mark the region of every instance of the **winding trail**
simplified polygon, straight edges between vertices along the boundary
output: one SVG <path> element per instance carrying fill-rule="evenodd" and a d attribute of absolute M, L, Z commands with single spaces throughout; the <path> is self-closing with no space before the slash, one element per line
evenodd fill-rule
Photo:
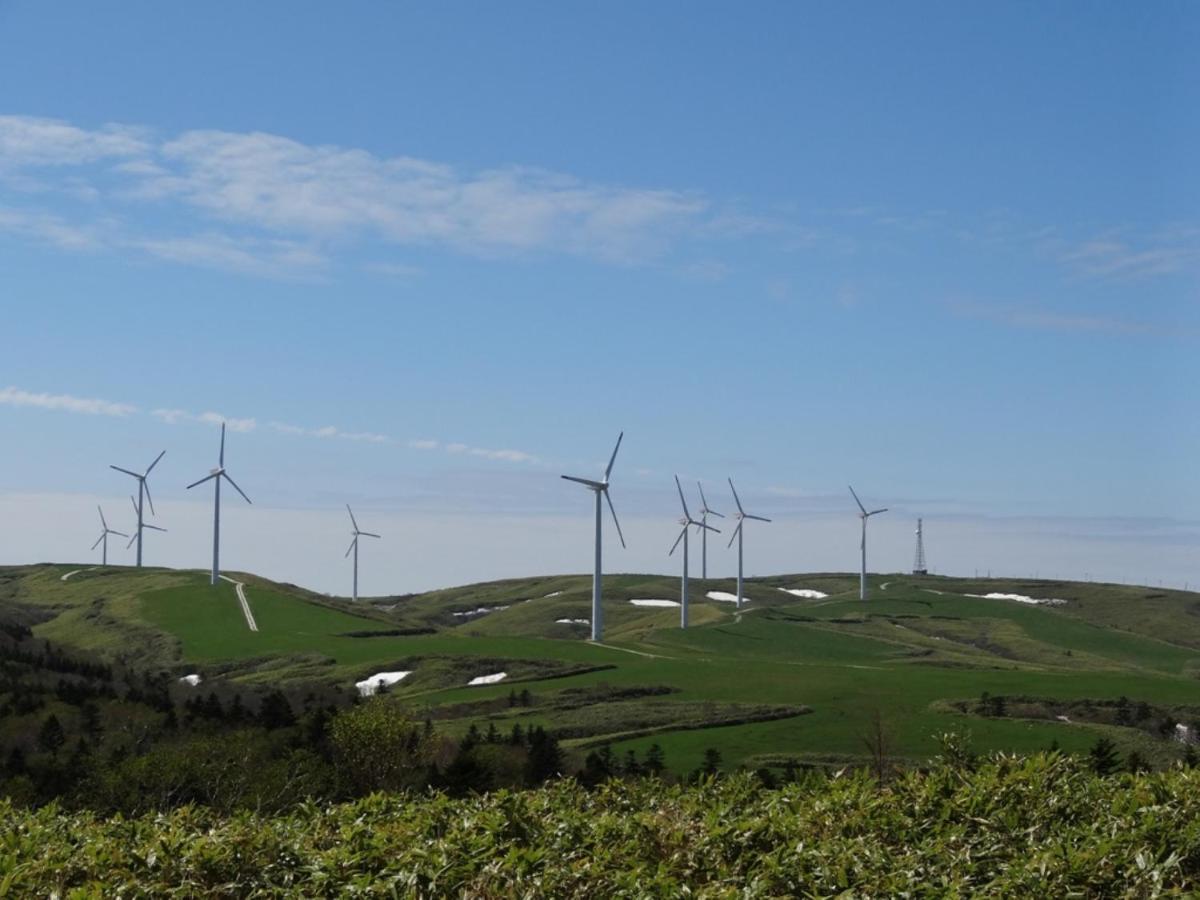
<path fill-rule="evenodd" d="M 245 619 L 250 631 L 255 632 L 259 630 L 247 600 L 244 590 L 244 583 L 235 580 L 224 575 L 219 575 L 220 578 L 234 585 Z"/>
<path fill-rule="evenodd" d="M 656 659 L 675 659 L 675 657 L 664 656 L 651 653 L 599 642 L 596 642 L 592 645 L 596 646 L 628 653 L 644 657 Z"/>
<path fill-rule="evenodd" d="M 75 575 L 85 571 L 92 571 L 100 567 L 96 566 L 73 570 L 61 576 L 60 580 L 64 582 L 66 581 Z"/>

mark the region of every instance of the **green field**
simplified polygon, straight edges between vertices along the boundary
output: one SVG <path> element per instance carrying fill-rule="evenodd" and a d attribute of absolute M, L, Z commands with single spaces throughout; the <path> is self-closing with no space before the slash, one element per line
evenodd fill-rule
<path fill-rule="evenodd" d="M 1013 697 L 1143 701 L 1189 722 L 1200 718 L 1200 604 L 1196 594 L 1113 585 L 892 576 L 872 578 L 872 599 L 859 602 L 855 577 L 837 574 L 776 576 L 747 583 L 748 609 L 738 616 L 730 604 L 703 599 L 705 590 L 733 591 L 732 581 L 694 582 L 693 628 L 678 629 L 678 609 L 633 607 L 630 598 L 677 598 L 678 581 L 667 576 L 617 575 L 605 579 L 606 640 L 599 646 L 585 640 L 587 627 L 554 621 L 589 616 L 590 578 L 572 575 L 504 581 L 357 605 L 240 574 L 260 631 L 248 630 L 231 584 L 210 587 L 203 573 L 120 569 L 81 571 L 65 582 L 60 577 L 77 566 L 41 566 L 0 570 L 1 601 L 17 604 L 39 620 L 38 635 L 139 665 L 298 690 L 319 683 L 353 693 L 353 682 L 379 671 L 413 671 L 391 693 L 410 700 L 417 714 L 438 717 L 451 733 L 476 725 L 540 724 L 569 733 L 566 746 L 609 742 L 618 753 L 659 743 L 676 771 L 696 767 L 706 747 L 718 747 L 727 764 L 832 763 L 860 758 L 869 721 L 879 714 L 897 757 L 920 759 L 934 752 L 937 732 L 970 729 L 977 747 L 1033 751 L 1057 741 L 1066 750 L 1084 750 L 1103 732 L 1152 759 L 1166 760 L 1178 749 L 1143 730 L 1098 723 L 970 715 L 949 708 L 950 701 L 974 700 L 984 693 Z M 992 591 L 1064 599 L 1064 605 L 1044 606 L 967 596 Z M 779 590 L 783 587 L 822 590 L 829 598 L 804 601 Z M 533 692 L 535 703 L 510 708 L 503 700 L 522 687 Z M 505 683 L 467 688 L 472 677 L 506 671 Z M 604 700 L 606 689 L 624 689 L 622 699 Z M 586 704 L 567 692 L 590 688 Z M 661 688 L 642 697 L 632 688 Z M 488 609 L 475 617 L 453 614 Z"/>

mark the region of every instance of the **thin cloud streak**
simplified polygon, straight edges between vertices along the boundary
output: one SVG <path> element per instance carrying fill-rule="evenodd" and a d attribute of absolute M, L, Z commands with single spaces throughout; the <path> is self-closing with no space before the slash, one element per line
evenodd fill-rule
<path fill-rule="evenodd" d="M 64 394 L 33 393 L 10 386 L 0 390 L 0 404 L 17 407 L 28 407 L 90 415 L 98 415 L 120 417 L 130 416 L 138 411 L 137 407 L 130 404 L 113 402 L 94 398 L 85 398 Z"/>

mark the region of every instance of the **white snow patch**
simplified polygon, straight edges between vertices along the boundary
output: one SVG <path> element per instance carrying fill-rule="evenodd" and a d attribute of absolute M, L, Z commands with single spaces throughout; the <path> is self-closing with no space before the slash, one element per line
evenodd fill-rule
<path fill-rule="evenodd" d="M 493 612 L 505 610 L 510 607 L 507 605 L 500 605 L 489 607 L 480 607 L 473 610 L 452 612 L 453 617 L 468 618 L 472 618 L 481 616 Z"/>
<path fill-rule="evenodd" d="M 375 695 L 380 687 L 398 683 L 411 674 L 411 671 L 401 671 L 397 672 L 384 672 L 378 673 L 362 681 L 355 683 L 360 695 L 364 697 Z"/>
<path fill-rule="evenodd" d="M 493 684 L 499 682 L 507 678 L 507 673 L 501 672 L 488 675 L 479 676 L 471 680 L 467 685 L 470 686 Z"/>
<path fill-rule="evenodd" d="M 556 624 L 590 625 L 590 619 L 584 618 L 561 618 L 556 620 Z"/>
<path fill-rule="evenodd" d="M 794 589 L 778 588 L 779 591 L 790 594 L 797 597 L 808 599 L 824 599 L 830 596 L 826 593 L 812 589 Z"/>
<path fill-rule="evenodd" d="M 996 592 L 982 595 L 970 594 L 964 595 L 970 597 L 988 599 L 1009 600 L 1022 603 L 1036 605 L 1046 605 L 1055 606 L 1064 605 L 1068 602 L 1063 599 L 1050 598 L 1044 599 L 1033 598 L 1029 596 L 1009 593 L 994 593 Z"/>
<path fill-rule="evenodd" d="M 1195 743 L 1196 740 L 1191 728 L 1187 725 L 1178 722 L 1175 726 L 1175 740 L 1181 743 L 1188 744 Z"/>
<path fill-rule="evenodd" d="M 738 599 L 736 594 L 719 591 L 710 591 L 706 593 L 706 597 L 712 600 L 723 602 L 731 602 L 736 603 Z M 750 599 L 746 597 L 742 598 L 743 603 L 749 603 Z"/>
<path fill-rule="evenodd" d="M 632 605 L 646 607 L 679 607 L 681 602 L 667 599 L 632 599 L 629 601 Z"/>
<path fill-rule="evenodd" d="M 179 678 L 179 682 L 193 687 L 198 686 L 202 680 L 201 674 L 192 673 Z"/>
<path fill-rule="evenodd" d="M 1059 721 L 1067 723 L 1071 723 L 1070 718 L 1064 715 L 1057 715 L 1055 718 Z"/>
<path fill-rule="evenodd" d="M 559 596 L 565 592 L 561 591 L 555 591 L 544 595 L 544 598 L 550 598 L 554 597 Z"/>

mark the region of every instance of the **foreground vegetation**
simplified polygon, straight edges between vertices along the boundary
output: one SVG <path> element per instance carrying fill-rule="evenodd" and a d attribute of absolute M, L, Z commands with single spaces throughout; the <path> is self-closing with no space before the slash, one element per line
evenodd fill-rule
<path fill-rule="evenodd" d="M 305 804 L 284 815 L 232 814 L 191 807 L 128 819 L 64 813 L 53 807 L 30 811 L 0 803 L 0 896 L 363 896 L 582 897 L 659 896 L 751 897 L 859 895 L 1145 896 L 1195 891 L 1200 885 L 1200 771 L 1179 768 L 1157 773 L 1100 777 L 1078 760 L 1055 753 L 1021 757 L 997 755 L 976 763 L 950 740 L 948 755 L 928 769 L 898 775 L 883 785 L 866 771 L 806 779 L 772 790 L 751 775 L 706 779 L 696 786 L 666 785 L 654 779 L 610 781 L 590 790 L 570 779 L 538 789 L 452 799 L 444 794 L 378 794 L 343 805 Z"/>

